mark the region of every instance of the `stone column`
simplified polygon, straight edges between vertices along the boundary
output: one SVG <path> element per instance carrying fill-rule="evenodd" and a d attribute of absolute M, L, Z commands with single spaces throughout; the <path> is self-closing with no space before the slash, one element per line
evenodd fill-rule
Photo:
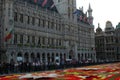
<path fill-rule="evenodd" d="M 83 60 L 85 60 L 85 53 L 83 53 Z"/>
<path fill-rule="evenodd" d="M 75 41 L 74 45 L 75 57 L 76 60 L 78 60 L 78 58 L 77 53 L 78 55 L 77 47 L 77 43 Z"/>
<path fill-rule="evenodd" d="M 32 54 L 28 53 L 28 61 L 31 62 L 31 55 Z"/>
<path fill-rule="evenodd" d="M 54 63 L 56 59 L 55 60 L 56 57 L 56 53 L 54 53 Z"/>
<path fill-rule="evenodd" d="M 50 62 L 52 62 L 52 57 L 51 53 L 49 53 L 50 57 Z"/>
<path fill-rule="evenodd" d="M 24 54 L 25 54 L 22 50 L 21 55 L 22 53 L 23 63 L 24 61 Z"/>
<path fill-rule="evenodd" d="M 16 64 L 17 62 L 17 54 L 18 53 L 14 52 L 14 60 Z"/>
<path fill-rule="evenodd" d="M 45 39 L 45 45 L 48 46 L 48 36 L 46 36 Z M 47 34 L 48 34 L 48 33 L 47 32 Z"/>
<path fill-rule="evenodd" d="M 54 40 L 54 45 L 56 48 L 56 37 Z"/>
<path fill-rule="evenodd" d="M 47 53 L 45 53 L 45 62 L 48 62 L 47 55 Z"/>
<path fill-rule="evenodd" d="M 42 53 L 40 53 L 40 62 L 42 62 Z"/>

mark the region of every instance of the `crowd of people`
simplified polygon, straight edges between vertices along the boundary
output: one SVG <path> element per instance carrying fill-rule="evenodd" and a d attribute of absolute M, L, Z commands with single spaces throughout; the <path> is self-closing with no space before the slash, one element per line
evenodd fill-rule
<path fill-rule="evenodd" d="M 73 67 L 77 67 L 89 65 L 100 64 L 98 63 L 82 63 L 77 61 L 71 62 L 72 61 L 67 61 L 63 63 L 61 62 L 62 63 L 54 62 L 47 63 L 33 62 L 22 62 L 12 63 L 14 62 L 10 63 L 5 63 L 7 62 L 0 63 L 0 75 L 8 74 L 17 73 L 21 73 L 32 72 L 41 71 L 50 70 L 59 69 L 63 69 Z"/>

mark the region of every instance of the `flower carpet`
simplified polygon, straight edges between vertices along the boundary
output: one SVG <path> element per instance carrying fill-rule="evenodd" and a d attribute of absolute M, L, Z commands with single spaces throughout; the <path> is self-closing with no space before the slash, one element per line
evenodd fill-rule
<path fill-rule="evenodd" d="M 61 70 L 48 71 L 42 72 L 29 73 L 21 74 L 14 74 L 5 76 L 1 76 L 0 79 L 1 80 L 120 80 L 120 63 L 114 63 L 110 64 L 105 64 L 92 66 L 88 66 L 79 68 L 73 68 Z"/>

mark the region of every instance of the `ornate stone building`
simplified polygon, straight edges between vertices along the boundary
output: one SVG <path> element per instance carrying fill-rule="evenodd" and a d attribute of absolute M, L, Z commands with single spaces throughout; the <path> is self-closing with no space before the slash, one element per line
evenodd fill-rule
<path fill-rule="evenodd" d="M 56 59 L 59 59 L 59 61 L 63 61 L 66 59 L 75 59 L 80 61 L 89 59 L 93 61 L 97 60 L 96 59 L 95 50 L 94 51 L 95 46 L 94 39 L 94 27 L 92 23 L 88 24 L 83 22 L 78 21 L 77 18 L 76 14 L 73 15 L 73 11 L 77 10 L 76 9 L 76 0 L 54 0 L 55 4 L 56 5 L 49 5 L 53 3 L 54 2 L 52 0 L 48 0 L 52 2 L 46 3 L 47 4 L 44 8 L 45 2 L 43 4 L 35 2 L 31 0 L 0 0 L 0 28 L 0 51 L 1 49 L 0 56 L 1 61 L 6 61 L 8 62 L 13 61 L 17 62 L 18 61 L 27 61 L 31 62 L 35 61 L 48 62 L 55 62 Z M 89 5 L 88 14 L 89 14 L 87 18 L 93 22 L 92 11 L 91 7 Z M 9 34 L 9 33 L 13 34 L 6 39 L 8 40 L 5 40 L 7 34 Z M 60 3 L 64 2 L 64 4 Z"/>
<path fill-rule="evenodd" d="M 105 47 L 105 34 L 100 27 L 99 23 L 98 26 L 98 28 L 96 30 L 95 37 L 95 41 L 96 53 L 96 57 L 98 61 L 103 60 L 105 61 L 106 60 Z"/>
<path fill-rule="evenodd" d="M 116 27 L 115 32 L 116 44 L 115 42 L 116 48 L 115 52 L 117 55 L 117 60 L 119 60 L 120 62 L 120 24 L 119 22 L 117 26 Z"/>
<path fill-rule="evenodd" d="M 116 55 L 117 57 L 116 53 L 116 49 L 115 45 L 116 41 L 115 35 L 115 31 L 114 27 L 113 27 L 111 22 L 109 21 L 107 21 L 106 24 L 105 31 L 102 31 L 102 30 L 98 24 L 98 29 L 97 27 L 95 37 L 96 51 L 96 57 L 98 61 L 113 61 L 117 60 Z"/>

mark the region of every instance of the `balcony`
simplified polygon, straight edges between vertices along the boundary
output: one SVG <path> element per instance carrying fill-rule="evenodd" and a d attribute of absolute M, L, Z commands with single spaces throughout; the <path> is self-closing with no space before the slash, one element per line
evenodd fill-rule
<path fill-rule="evenodd" d="M 64 46 L 54 46 L 42 45 L 28 44 L 8 44 L 7 47 L 9 49 L 14 48 L 12 49 L 16 48 L 21 49 L 19 48 L 28 49 L 45 49 L 54 50 L 52 49 L 57 50 L 55 49 L 60 50 L 65 50 L 67 48 Z"/>

